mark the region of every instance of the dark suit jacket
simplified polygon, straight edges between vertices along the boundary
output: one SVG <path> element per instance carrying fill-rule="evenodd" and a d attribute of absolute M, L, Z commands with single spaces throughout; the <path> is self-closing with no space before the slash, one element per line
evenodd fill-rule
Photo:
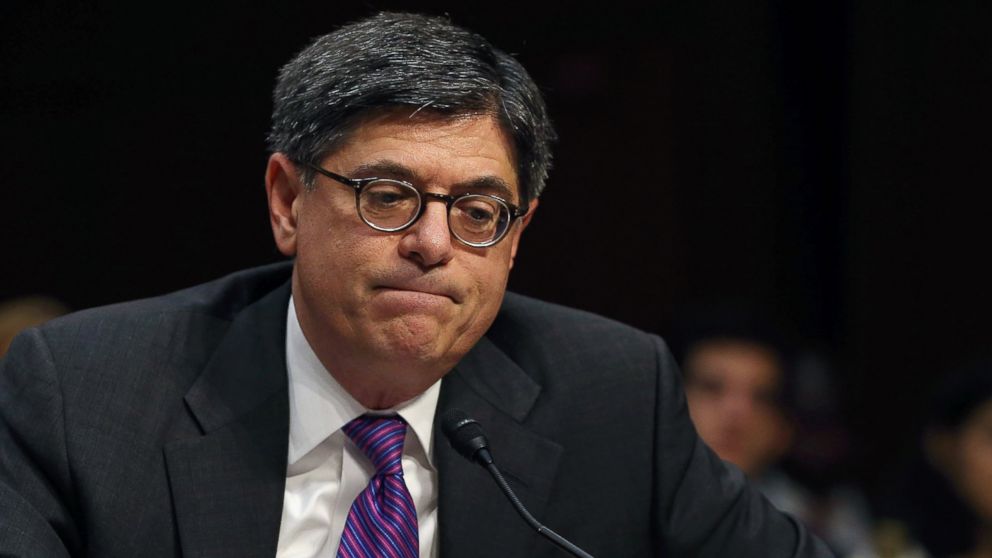
<path fill-rule="evenodd" d="M 284 264 L 243 272 L 168 296 L 81 312 L 20 335 L 0 368 L 0 556 L 185 557 L 273 557 L 277 543 L 286 470 L 288 421 L 285 333 L 289 266 Z M 486 428 L 494 455 L 519 496 L 537 518 L 597 557 L 681 556 L 785 557 L 830 555 L 789 517 L 777 513 L 699 441 L 689 420 L 676 369 L 661 339 L 599 317 L 509 294 L 491 330 L 443 381 L 438 414 L 451 407 L 462 409 Z M 434 443 L 439 474 L 439 544 L 442 557 L 497 557 L 564 556 L 561 551 L 528 529 L 482 468 L 467 462 L 440 439 Z"/>

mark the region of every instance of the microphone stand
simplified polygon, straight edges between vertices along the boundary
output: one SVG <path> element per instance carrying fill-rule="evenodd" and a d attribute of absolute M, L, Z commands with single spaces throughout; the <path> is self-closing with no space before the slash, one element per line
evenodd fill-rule
<path fill-rule="evenodd" d="M 592 556 L 581 549 L 549 528 L 537 521 L 523 505 L 509 486 L 499 470 L 491 460 L 485 467 L 490 473 L 497 484 L 523 519 L 533 528 L 539 533 L 572 555 L 579 558 L 593 558 Z"/>
<path fill-rule="evenodd" d="M 534 529 L 559 547 L 577 558 L 593 558 L 592 556 L 536 520 L 519 500 L 497 467 L 488 448 L 489 444 L 478 422 L 470 418 L 462 410 L 450 409 L 441 418 L 442 430 L 455 450 L 468 459 L 486 468 L 502 491 L 522 518 Z"/>

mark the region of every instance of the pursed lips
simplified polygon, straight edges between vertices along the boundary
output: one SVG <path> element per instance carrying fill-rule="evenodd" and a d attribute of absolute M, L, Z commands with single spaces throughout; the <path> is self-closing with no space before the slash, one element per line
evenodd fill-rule
<path fill-rule="evenodd" d="M 385 284 L 376 286 L 374 290 L 382 290 L 403 291 L 413 293 L 423 294 L 441 297 L 446 297 L 456 304 L 460 304 L 460 297 L 452 290 L 433 286 L 399 283 L 397 284 Z"/>

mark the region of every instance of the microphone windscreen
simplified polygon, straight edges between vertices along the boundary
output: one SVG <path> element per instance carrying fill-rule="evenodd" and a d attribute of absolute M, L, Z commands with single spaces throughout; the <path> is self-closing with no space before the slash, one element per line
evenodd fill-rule
<path fill-rule="evenodd" d="M 441 416 L 440 422 L 442 430 L 449 440 L 453 448 L 467 458 L 474 461 L 479 450 L 487 448 L 488 442 L 483 432 L 481 425 L 462 411 L 458 409 L 450 409 Z"/>

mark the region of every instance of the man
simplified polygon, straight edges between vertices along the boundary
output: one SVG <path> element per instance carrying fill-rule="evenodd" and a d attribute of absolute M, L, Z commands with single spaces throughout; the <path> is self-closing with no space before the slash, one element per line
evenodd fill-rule
<path fill-rule="evenodd" d="M 683 361 L 686 394 L 692 421 L 704 441 L 722 458 L 734 464 L 750 477 L 761 478 L 764 472 L 784 456 L 793 442 L 794 425 L 782 401 L 784 388 L 783 365 L 779 353 L 768 345 L 745 337 L 716 336 L 694 342 Z"/>
<path fill-rule="evenodd" d="M 796 426 L 794 421 L 796 381 L 782 336 L 755 316 L 738 311 L 730 311 L 721 316 L 699 317 L 690 338 L 685 340 L 682 360 L 687 401 L 692 421 L 702 439 L 723 459 L 739 467 L 762 493 L 778 508 L 802 519 L 840 555 L 848 556 L 869 546 L 869 519 L 866 505 L 858 492 L 843 486 L 826 487 L 820 496 L 780 470 L 781 463 L 791 448 L 796 435 Z"/>
<path fill-rule="evenodd" d="M 536 517 L 596 556 L 827 556 L 826 550 L 793 520 L 775 511 L 699 441 L 688 418 L 675 369 L 662 340 L 609 321 L 503 292 L 523 230 L 534 215 L 550 162 L 552 131 L 539 91 L 518 63 L 477 36 L 438 18 L 383 13 L 320 38 L 283 68 L 277 87 L 266 181 L 274 239 L 293 264 L 250 270 L 169 296 L 84 312 L 28 332 L 15 342 L 0 374 L 0 554 L 16 556 L 430 556 L 559 556 L 561 551 L 527 528 L 482 469 L 462 458 L 439 436 L 435 419 L 448 409 L 461 409 L 484 426 L 497 460 L 518 495 Z"/>

